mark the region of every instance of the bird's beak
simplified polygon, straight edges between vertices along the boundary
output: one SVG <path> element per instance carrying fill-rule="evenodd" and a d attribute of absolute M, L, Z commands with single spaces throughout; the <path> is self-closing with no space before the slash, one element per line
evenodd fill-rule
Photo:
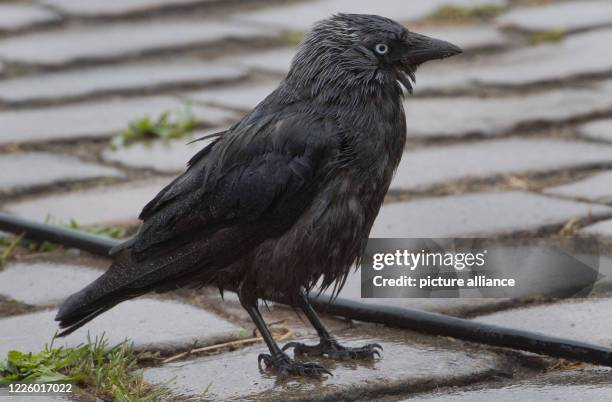
<path fill-rule="evenodd" d="M 417 66 L 425 62 L 432 60 L 448 58 L 462 53 L 462 49 L 451 43 L 416 33 L 411 32 L 407 35 L 406 42 L 406 49 L 402 58 L 404 63 Z"/>
<path fill-rule="evenodd" d="M 457 46 L 445 41 L 432 38 L 411 31 L 407 36 L 404 45 L 404 49 L 399 58 L 399 70 L 397 78 L 406 89 L 411 93 L 413 92 L 413 86 L 416 82 L 416 78 L 415 74 L 418 67 L 425 62 L 432 60 L 448 58 L 462 53 L 462 49 Z"/>

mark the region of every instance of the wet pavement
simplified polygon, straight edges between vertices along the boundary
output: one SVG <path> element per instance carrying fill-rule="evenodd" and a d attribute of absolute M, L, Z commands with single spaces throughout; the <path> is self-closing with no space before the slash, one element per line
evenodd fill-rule
<path fill-rule="evenodd" d="M 443 0 L 411 2 L 396 0 L 363 1 L 319 0 L 228 2 L 213 0 L 90 0 L 3 1 L 0 5 L 0 172 L 0 210 L 33 220 L 123 227 L 134 230 L 141 207 L 175 176 L 206 142 L 187 145 L 187 141 L 228 128 L 274 89 L 289 69 L 296 43 L 313 21 L 336 12 L 376 13 L 389 16 L 418 31 L 459 43 L 466 52 L 460 57 L 420 68 L 414 95 L 405 99 L 408 143 L 389 196 L 374 225 L 372 237 L 503 236 L 516 238 L 591 235 L 607 246 L 612 238 L 612 89 L 612 15 L 608 1 Z M 151 362 L 142 367 L 145 379 L 152 384 L 168 383 L 172 399 L 190 397 L 217 400 L 328 400 L 541 401 L 608 400 L 612 387 L 607 369 L 485 347 L 445 338 L 324 316 L 323 320 L 345 344 L 382 343 L 383 358 L 361 363 L 314 359 L 334 371 L 334 376 L 320 380 L 281 380 L 257 367 L 257 355 L 266 351 L 263 343 L 183 358 L 171 363 Z M 122 304 L 66 339 L 69 346 L 104 332 L 111 343 L 130 338 L 138 349 L 168 356 L 197 347 L 252 337 L 253 326 L 232 292 L 223 301 L 214 288 L 139 299 Z M 50 341 L 57 328 L 52 320 L 61 301 L 102 273 L 110 261 L 74 250 L 34 251 L 23 248 L 0 269 L 0 359 L 11 349 L 36 352 Z M 600 272 L 606 275 L 586 300 L 555 300 L 546 295 L 535 299 L 373 299 L 366 302 L 414 308 L 612 346 L 609 290 L 611 262 L 609 249 L 603 246 Z M 185 138 L 112 147 L 109 139 L 138 119 L 188 109 L 192 112 L 198 128 Z M 286 340 L 314 340 L 314 330 L 285 306 L 273 305 L 262 314 L 276 328 L 290 334 Z M 496 9 L 488 18 L 440 19 L 441 5 Z M 340 296 L 360 300 L 359 273 L 351 275 Z"/>

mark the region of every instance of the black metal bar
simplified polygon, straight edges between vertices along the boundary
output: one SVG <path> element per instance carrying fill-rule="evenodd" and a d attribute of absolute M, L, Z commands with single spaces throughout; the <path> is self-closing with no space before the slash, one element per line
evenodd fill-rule
<path fill-rule="evenodd" d="M 0 230 L 18 234 L 25 233 L 26 238 L 33 240 L 47 241 L 59 244 L 68 247 L 72 247 L 87 251 L 91 253 L 103 256 L 107 256 L 110 249 L 120 242 L 114 239 L 95 235 L 59 226 L 35 222 L 17 217 L 12 215 L 0 212 Z"/>
<path fill-rule="evenodd" d="M 355 320 L 382 324 L 429 334 L 451 337 L 471 342 L 526 351 L 555 357 L 608 366 L 612 367 L 612 348 L 520 330 L 496 326 L 440 314 L 384 305 L 379 305 L 337 298 L 330 301 L 329 296 L 322 295 L 309 298 L 314 308 L 319 312 L 344 317 Z M 111 248 L 120 243 L 120 241 L 52 225 L 36 223 L 0 212 L 0 230 L 16 233 L 24 233 L 29 238 L 54 242 L 65 246 L 78 248 L 99 255 L 106 256 Z"/>

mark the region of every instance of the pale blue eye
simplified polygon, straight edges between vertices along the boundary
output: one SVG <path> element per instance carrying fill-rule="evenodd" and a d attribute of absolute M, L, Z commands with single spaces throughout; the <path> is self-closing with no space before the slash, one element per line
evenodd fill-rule
<path fill-rule="evenodd" d="M 389 49 L 388 45 L 382 43 L 375 45 L 375 51 L 379 54 L 383 55 L 387 53 Z"/>

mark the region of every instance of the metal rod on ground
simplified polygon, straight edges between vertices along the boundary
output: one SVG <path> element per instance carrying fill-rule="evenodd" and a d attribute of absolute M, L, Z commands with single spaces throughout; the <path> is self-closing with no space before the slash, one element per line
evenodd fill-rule
<path fill-rule="evenodd" d="M 314 307 L 318 312 L 345 317 L 360 321 L 376 323 L 435 335 L 446 336 L 471 342 L 526 351 L 555 357 L 608 366 L 612 367 L 612 348 L 605 347 L 557 337 L 550 337 L 542 334 L 491 325 L 445 315 L 391 306 L 372 304 L 337 298 L 331 302 L 328 296 L 309 297 Z M 33 222 L 0 212 L 0 230 L 19 234 L 24 233 L 27 238 L 50 241 L 66 246 L 85 250 L 98 255 L 106 256 L 111 248 L 120 243 L 120 241 L 52 225 Z"/>

